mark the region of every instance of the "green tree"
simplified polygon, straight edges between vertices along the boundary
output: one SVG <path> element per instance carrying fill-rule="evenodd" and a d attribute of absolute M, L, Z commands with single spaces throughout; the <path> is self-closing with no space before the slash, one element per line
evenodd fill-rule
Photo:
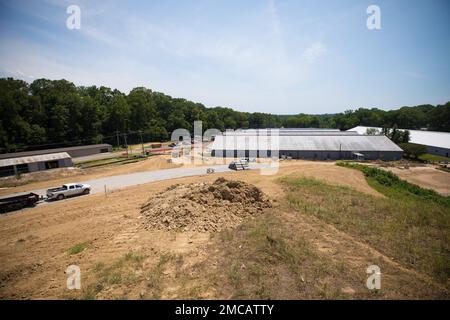
<path fill-rule="evenodd" d="M 399 145 L 403 150 L 407 156 L 413 158 L 417 158 L 419 155 L 424 154 L 428 151 L 427 150 L 425 146 L 419 144 L 409 143 L 400 143 Z"/>

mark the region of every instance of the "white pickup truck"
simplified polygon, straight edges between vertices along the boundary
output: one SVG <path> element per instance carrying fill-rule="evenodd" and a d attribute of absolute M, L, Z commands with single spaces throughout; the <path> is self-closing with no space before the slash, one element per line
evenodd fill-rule
<path fill-rule="evenodd" d="M 69 184 L 65 184 L 60 187 L 48 189 L 46 193 L 47 195 L 47 199 L 52 200 L 61 200 L 67 197 L 75 196 L 80 195 L 85 195 L 90 193 L 91 187 L 91 186 L 87 184 L 76 183 L 73 183 Z"/>

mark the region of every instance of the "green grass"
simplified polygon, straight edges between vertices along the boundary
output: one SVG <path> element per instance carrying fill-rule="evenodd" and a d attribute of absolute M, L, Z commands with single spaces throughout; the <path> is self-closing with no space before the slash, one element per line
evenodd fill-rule
<path fill-rule="evenodd" d="M 143 261 L 143 257 L 135 254 L 132 252 L 127 252 L 124 256 L 110 264 L 111 265 L 106 265 L 102 263 L 96 263 L 94 270 L 96 273 L 98 279 L 102 286 L 108 285 L 121 284 L 123 283 L 128 284 L 133 282 L 136 278 L 135 271 L 141 266 Z"/>
<path fill-rule="evenodd" d="M 447 161 L 450 162 L 450 158 L 448 157 L 441 156 L 437 155 L 427 154 L 420 154 L 422 155 L 418 155 L 418 159 L 425 161 L 432 162 L 443 162 Z"/>
<path fill-rule="evenodd" d="M 76 166 L 77 167 L 84 169 L 98 167 L 103 166 L 121 164 L 119 165 L 132 163 L 144 160 L 147 158 L 142 158 L 134 156 L 132 156 L 128 158 L 126 157 L 116 157 L 105 159 L 93 160 L 77 163 Z"/>
<path fill-rule="evenodd" d="M 404 182 L 391 173 L 361 165 L 338 164 L 347 167 L 355 168 L 364 172 L 369 184 L 387 197 L 376 197 L 362 193 L 347 187 L 336 186 L 312 179 L 284 177 L 280 182 L 287 187 L 287 200 L 291 207 L 302 213 L 313 215 L 362 241 L 366 242 L 378 250 L 411 268 L 420 270 L 441 281 L 446 281 L 450 275 L 450 206 L 448 197 L 444 197 L 433 192 Z"/>
<path fill-rule="evenodd" d="M 68 249 L 67 252 L 68 255 L 74 255 L 79 253 L 83 251 L 88 248 L 89 244 L 89 242 L 85 242 L 83 243 L 79 243 Z"/>

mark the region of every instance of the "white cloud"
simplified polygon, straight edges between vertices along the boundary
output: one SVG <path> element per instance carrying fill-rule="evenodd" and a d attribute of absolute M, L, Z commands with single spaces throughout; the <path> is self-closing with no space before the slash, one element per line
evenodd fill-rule
<path fill-rule="evenodd" d="M 322 56 L 327 53 L 327 48 L 325 44 L 320 41 L 317 41 L 310 45 L 302 54 L 302 59 L 309 63 L 312 63 Z"/>

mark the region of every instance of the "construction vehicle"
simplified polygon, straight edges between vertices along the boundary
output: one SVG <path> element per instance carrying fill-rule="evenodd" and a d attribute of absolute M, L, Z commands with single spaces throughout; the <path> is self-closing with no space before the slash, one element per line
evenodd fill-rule
<path fill-rule="evenodd" d="M 35 205 L 41 198 L 38 194 L 30 192 L 25 192 L 23 193 L 19 193 L 7 196 L 0 197 L 0 213 L 5 213 L 10 211 L 19 210 L 26 207 L 30 207 Z"/>

